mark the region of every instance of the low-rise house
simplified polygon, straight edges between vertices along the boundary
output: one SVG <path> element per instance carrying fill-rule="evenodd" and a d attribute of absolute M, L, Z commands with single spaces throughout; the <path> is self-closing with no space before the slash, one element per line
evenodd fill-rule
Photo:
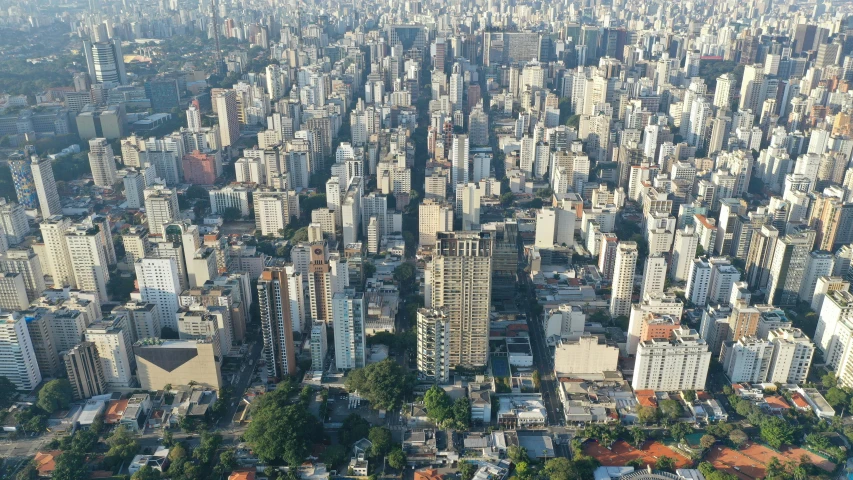
<path fill-rule="evenodd" d="M 436 432 L 432 429 L 424 429 L 420 430 L 406 430 L 403 435 L 402 449 L 406 454 L 409 465 L 433 464 L 437 458 Z"/>
<path fill-rule="evenodd" d="M 830 418 L 835 416 L 836 412 L 817 389 L 811 388 L 800 388 L 796 391 L 801 394 L 812 409 L 819 418 Z"/>
<path fill-rule="evenodd" d="M 37 452 L 33 459 L 33 463 L 38 473 L 38 477 L 49 477 L 51 476 L 56 465 L 56 460 L 63 452 L 59 450 L 50 450 L 52 451 L 41 452 Z"/>
<path fill-rule="evenodd" d="M 498 413 L 498 423 L 505 428 L 523 428 L 540 427 L 545 425 L 547 418 L 547 414 L 540 394 L 505 394 L 499 396 L 500 405 Z"/>
<path fill-rule="evenodd" d="M 491 391 L 491 385 L 488 383 L 468 383 L 468 395 L 471 405 L 471 414 L 473 423 L 479 422 L 485 425 L 491 423 L 492 414 Z"/>
<path fill-rule="evenodd" d="M 124 413 L 118 423 L 135 432 L 138 432 L 152 409 L 152 402 L 148 394 L 136 394 L 127 400 L 126 406 Z"/>
<path fill-rule="evenodd" d="M 147 466 L 162 473 L 168 468 L 169 462 L 168 455 L 169 449 L 162 446 L 158 446 L 155 452 L 150 455 L 136 455 L 128 466 L 128 472 L 132 475 L 141 469 Z"/>
<path fill-rule="evenodd" d="M 368 475 L 368 463 L 367 456 L 363 453 L 359 453 L 356 457 L 352 457 L 349 464 L 349 470 L 352 470 L 353 474 L 354 475 L 363 477 Z"/>

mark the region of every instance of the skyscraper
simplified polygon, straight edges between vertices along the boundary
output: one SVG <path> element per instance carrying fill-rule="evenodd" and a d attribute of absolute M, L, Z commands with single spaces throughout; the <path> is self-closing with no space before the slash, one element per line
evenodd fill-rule
<path fill-rule="evenodd" d="M 90 79 L 97 83 L 108 83 L 126 85 L 128 82 L 123 57 L 120 40 L 114 38 L 107 41 L 100 41 L 92 42 L 88 40 L 84 40 L 83 47 L 87 62 L 88 71 Z"/>
<path fill-rule="evenodd" d="M 610 307 L 611 317 L 626 316 L 630 315 L 633 290 L 634 278 L 638 254 L 637 244 L 634 242 L 620 242 L 617 247 L 614 265 L 614 269 Z"/>
<path fill-rule="evenodd" d="M 24 318 L 17 311 L 7 313 L 0 313 L 0 356 L 3 360 L 0 364 L 0 376 L 5 377 L 15 385 L 18 390 L 31 391 L 41 382 L 42 376 L 38 366 L 34 348 Z"/>
<path fill-rule="evenodd" d="M 115 162 L 115 158 L 111 147 L 106 138 L 94 138 L 89 140 L 90 150 L 88 156 L 91 169 L 95 185 L 105 187 L 111 187 L 118 181 Z"/>
<path fill-rule="evenodd" d="M 237 93 L 233 90 L 227 90 L 222 89 L 212 92 L 212 97 L 219 122 L 220 138 L 223 147 L 232 146 L 239 138 L 239 122 L 237 108 Z"/>
<path fill-rule="evenodd" d="M 173 332 L 177 332 L 177 323 L 175 315 L 178 310 L 178 296 L 181 292 L 178 270 L 175 260 L 171 258 L 144 258 L 139 260 L 134 264 L 141 300 L 156 305 L 161 327 L 169 327 Z"/>
<path fill-rule="evenodd" d="M 450 333 L 450 323 L 445 311 L 441 309 L 432 309 L 420 308 L 417 313 L 417 366 L 419 379 L 440 384 L 449 382 L 450 378 L 449 349 Z"/>
<path fill-rule="evenodd" d="M 783 306 L 794 305 L 798 302 L 800 288 L 803 280 L 815 237 L 815 231 L 808 229 L 793 229 L 793 231 L 778 239 L 776 245 L 770 267 L 768 293 L 767 298 L 776 306 Z"/>
<path fill-rule="evenodd" d="M 70 226 L 70 220 L 60 215 L 56 215 L 42 221 L 40 227 L 45 246 L 46 258 L 44 264 L 48 267 L 45 273 L 52 278 L 52 285 L 57 288 L 69 287 L 76 288 L 76 281 L 69 256 L 67 243 L 64 237 L 66 231 Z"/>
<path fill-rule="evenodd" d="M 82 342 L 70 350 L 61 353 L 65 368 L 75 399 L 82 400 L 106 393 L 106 383 L 100 356 L 94 343 L 88 342 Z"/>
<path fill-rule="evenodd" d="M 144 190 L 146 214 L 148 221 L 149 230 L 151 234 L 165 235 L 165 226 L 178 218 L 180 212 L 178 204 L 176 191 L 161 184 L 156 184 Z"/>
<path fill-rule="evenodd" d="M 347 370 L 355 368 L 363 368 L 366 364 L 366 354 L 365 331 L 366 305 L 363 293 L 358 293 L 353 290 L 333 294 L 334 337 L 336 366 L 339 370 Z"/>
<path fill-rule="evenodd" d="M 267 267 L 263 272 L 258 283 L 258 296 L 267 372 L 270 377 L 280 378 L 287 375 L 295 375 L 297 366 L 296 362 L 289 294 L 287 273 L 285 267 Z"/>
<path fill-rule="evenodd" d="M 467 135 L 460 134 L 453 137 L 451 157 L 452 164 L 451 177 L 452 186 L 455 190 L 459 184 L 467 184 L 469 180 L 469 170 L 468 166 L 469 158 L 469 140 Z"/>
<path fill-rule="evenodd" d="M 30 162 L 26 159 L 24 155 L 17 154 L 12 156 L 11 155 L 8 163 L 16 193 L 18 203 L 27 209 L 36 209 L 39 205 L 39 199 L 37 193 Z"/>
<path fill-rule="evenodd" d="M 57 189 L 51 160 L 47 158 L 42 158 L 33 156 L 31 160 L 31 169 L 42 217 L 43 218 L 48 218 L 54 215 L 62 213 L 60 198 Z"/>
<path fill-rule="evenodd" d="M 485 365 L 488 353 L 488 329 L 491 298 L 491 274 L 493 239 L 490 232 L 439 232 L 437 236 L 435 255 L 427 271 L 427 308 L 444 308 L 450 325 L 450 335 L 448 357 L 450 365 L 480 366 Z"/>

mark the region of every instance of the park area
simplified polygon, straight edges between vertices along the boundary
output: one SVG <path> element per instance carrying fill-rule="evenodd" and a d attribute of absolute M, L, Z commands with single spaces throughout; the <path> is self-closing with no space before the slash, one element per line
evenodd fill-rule
<path fill-rule="evenodd" d="M 718 470 L 733 474 L 744 480 L 751 480 L 765 477 L 766 466 L 774 456 L 782 464 L 791 461 L 799 462 L 804 455 L 808 457 L 813 465 L 830 473 L 835 469 L 835 465 L 828 460 L 814 453 L 804 449 L 795 447 L 785 447 L 780 453 L 765 446 L 753 443 L 744 446 L 738 450 L 723 446 L 713 446 L 706 456 L 705 461 L 709 462 Z"/>
<path fill-rule="evenodd" d="M 649 441 L 644 443 L 640 449 L 636 449 L 623 440 L 618 440 L 608 449 L 596 441 L 589 441 L 583 445 L 583 453 L 596 459 L 604 466 L 624 466 L 635 460 L 641 460 L 644 464 L 654 466 L 659 458 L 666 456 L 674 460 L 676 468 L 689 468 L 692 463 L 689 459 L 657 441 Z"/>

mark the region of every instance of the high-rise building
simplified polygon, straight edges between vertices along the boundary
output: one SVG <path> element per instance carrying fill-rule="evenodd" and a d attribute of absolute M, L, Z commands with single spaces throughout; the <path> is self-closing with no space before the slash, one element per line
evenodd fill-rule
<path fill-rule="evenodd" d="M 240 133 L 239 128 L 237 97 L 236 91 L 228 89 L 215 89 L 211 93 L 218 119 L 221 146 L 228 147 L 234 144 L 239 138 Z"/>
<path fill-rule="evenodd" d="M 598 267 L 601 273 L 603 279 L 610 280 L 613 278 L 616 255 L 619 241 L 615 234 L 607 233 L 601 233 L 601 245 L 599 251 Z"/>
<path fill-rule="evenodd" d="M 831 253 L 823 251 L 814 251 L 809 253 L 806 267 L 800 287 L 798 299 L 803 302 L 811 302 L 816 294 L 816 289 L 819 278 L 831 275 L 833 267 L 834 258 Z"/>
<path fill-rule="evenodd" d="M 798 302 L 800 288 L 803 281 L 810 253 L 814 242 L 815 234 L 814 230 L 804 229 L 795 229 L 777 240 L 772 261 L 770 265 L 769 284 L 767 297 L 773 305 L 780 306 L 794 305 Z"/>
<path fill-rule="evenodd" d="M 111 146 L 106 138 L 92 138 L 89 142 L 90 149 L 88 154 L 89 162 L 95 185 L 103 187 L 112 187 L 118 180 L 114 154 Z"/>
<path fill-rule="evenodd" d="M 8 163 L 14 186 L 18 203 L 27 209 L 35 209 L 39 207 L 39 202 L 30 161 L 26 159 L 25 155 L 19 154 L 13 154 L 9 159 Z M 34 155 L 33 158 L 39 158 Z"/>
<path fill-rule="evenodd" d="M 72 267 L 67 244 L 65 237 L 65 233 L 71 224 L 70 220 L 60 215 L 56 215 L 40 222 L 40 227 L 44 243 L 44 249 L 46 256 L 42 264 L 48 266 L 45 273 L 51 277 L 53 286 L 57 288 L 69 287 L 76 288 L 76 281 Z"/>
<path fill-rule="evenodd" d="M 132 346 L 131 342 L 132 336 L 126 314 L 112 314 L 87 326 L 85 333 L 85 340 L 92 343 L 96 346 L 103 367 L 105 381 L 109 387 L 126 388 L 132 385 L 133 373 L 135 366 L 135 360 L 131 350 Z"/>
<path fill-rule="evenodd" d="M 312 371 L 316 374 L 322 374 L 326 367 L 326 359 L 328 350 L 326 325 L 322 322 L 314 322 L 311 329 L 310 336 L 310 350 L 312 362 Z"/>
<path fill-rule="evenodd" d="M 156 184 L 144 190 L 146 216 L 148 220 L 148 227 L 151 234 L 161 235 L 165 235 L 165 226 L 173 222 L 180 217 L 180 212 L 177 199 L 177 192 L 173 189 L 161 184 Z"/>
<path fill-rule="evenodd" d="M 817 279 L 814 293 L 810 302 L 811 310 L 820 314 L 826 294 L 838 290 L 850 291 L 850 282 L 841 277 L 835 276 L 824 276 Z"/>
<path fill-rule="evenodd" d="M 132 341 L 148 338 L 157 338 L 161 336 L 161 327 L 158 309 L 156 305 L 152 303 L 131 301 L 112 310 L 127 316 L 132 334 Z"/>
<path fill-rule="evenodd" d="M 0 376 L 5 377 L 16 386 L 17 390 L 30 391 L 35 389 L 43 378 L 39 369 L 35 351 L 24 317 L 19 312 L 10 312 L 8 313 L 0 313 L 0 356 L 3 360 L 0 364 Z"/>
<path fill-rule="evenodd" d="M 140 299 L 144 302 L 156 305 L 161 328 L 169 327 L 173 332 L 177 332 L 177 324 L 175 315 L 178 310 L 178 295 L 182 290 L 179 279 L 176 261 L 172 258 L 144 258 L 136 261 L 134 265 L 140 293 Z"/>
<path fill-rule="evenodd" d="M 19 311 L 26 310 L 29 306 L 29 302 L 23 275 L 20 273 L 4 272 L 0 274 L 0 309 L 6 310 Z"/>
<path fill-rule="evenodd" d="M 270 377 L 279 378 L 294 375 L 297 370 L 290 303 L 287 271 L 282 267 L 267 267 L 263 272 L 258 282 L 258 296 L 267 372 Z"/>
<path fill-rule="evenodd" d="M 686 327 L 680 327 L 672 332 L 672 340 L 660 340 L 654 339 L 640 342 L 638 346 L 632 385 L 634 390 L 674 391 L 689 390 L 704 390 L 711 357 L 706 341 L 700 338 L 697 332 Z"/>
<path fill-rule="evenodd" d="M 438 232 L 453 231 L 453 209 L 451 204 L 431 199 L 425 199 L 419 206 L 419 246 L 431 246 L 435 245 Z"/>
<path fill-rule="evenodd" d="M 31 302 L 38 298 L 46 288 L 40 260 L 32 249 L 13 249 L 0 256 L 0 272 L 12 272 L 21 274 L 25 287 L 25 291 L 28 301 Z"/>
<path fill-rule="evenodd" d="M 419 379 L 440 384 L 448 383 L 450 379 L 450 372 L 449 353 L 451 332 L 450 331 L 450 322 L 444 310 L 440 309 L 430 309 L 422 308 L 417 311 L 417 365 Z"/>
<path fill-rule="evenodd" d="M 610 304 L 610 317 L 626 316 L 630 315 L 633 292 L 634 277 L 638 255 L 637 243 L 633 242 L 619 242 L 615 257 L 611 299 Z"/>
<path fill-rule="evenodd" d="M 455 190 L 459 184 L 467 184 L 469 180 L 469 139 L 467 135 L 460 134 L 453 137 L 451 156 L 452 169 L 451 172 L 451 183 Z"/>
<path fill-rule="evenodd" d="M 37 310 L 23 313 L 35 354 L 39 370 L 43 377 L 54 376 L 61 374 L 62 369 L 59 358 L 56 340 L 56 328 L 54 324 L 54 317 L 51 313 Z"/>
<path fill-rule="evenodd" d="M 335 293 L 332 301 L 333 307 L 333 319 L 336 367 L 340 370 L 348 370 L 356 368 L 363 368 L 366 364 L 366 342 L 365 337 L 366 305 L 363 293 L 348 290 L 344 292 Z"/>
<path fill-rule="evenodd" d="M 774 344 L 767 340 L 754 337 L 745 337 L 726 347 L 723 364 L 727 377 L 733 382 L 762 383 L 766 381 L 769 372 L 774 350 Z"/>
<path fill-rule="evenodd" d="M 106 393 L 107 386 L 103 370 L 102 362 L 95 344 L 90 342 L 82 342 L 70 350 L 61 353 L 67 376 L 72 388 L 74 399 L 83 400 Z"/>
<path fill-rule="evenodd" d="M 84 40 L 83 48 L 87 63 L 89 78 L 93 81 L 99 83 L 107 83 L 115 85 L 119 84 L 124 85 L 128 83 L 121 46 L 121 40 L 114 38 L 109 40 L 93 42 L 89 40 Z"/>
<path fill-rule="evenodd" d="M 65 238 L 67 245 L 70 262 L 76 281 L 77 287 L 85 291 L 97 292 L 100 303 L 106 302 L 110 297 L 106 287 L 110 280 L 109 265 L 105 244 L 97 226 L 87 220 L 73 225 L 65 233 Z"/>
<path fill-rule="evenodd" d="M 688 276 L 686 290 L 686 299 L 696 305 L 703 306 L 707 303 L 708 292 L 710 287 L 711 267 L 708 261 L 703 258 L 695 258 L 692 263 L 692 267 Z"/>
<path fill-rule="evenodd" d="M 671 262 L 672 262 L 671 277 L 676 282 L 686 281 L 689 275 L 693 260 L 696 256 L 699 239 L 693 226 L 686 226 L 676 231 L 673 246 Z"/>
<path fill-rule="evenodd" d="M 806 382 L 808 374 L 813 358 L 815 347 L 814 343 L 798 328 L 780 328 L 769 332 L 768 340 L 774 344 L 774 349 L 770 367 L 766 381 L 774 383 L 778 382 L 784 384 L 801 384 Z"/>
<path fill-rule="evenodd" d="M 491 278 L 493 239 L 490 232 L 442 232 L 437 234 L 437 240 L 434 257 L 428 268 L 426 286 L 426 307 L 435 309 L 444 308 L 450 324 L 450 337 L 448 358 L 451 366 L 481 366 L 486 364 L 488 352 L 488 331 L 491 296 Z"/>
<path fill-rule="evenodd" d="M 648 257 L 644 266 L 643 281 L 640 293 L 640 300 L 650 296 L 664 293 L 664 287 L 666 279 L 667 264 L 664 256 L 659 254 Z"/>
<path fill-rule="evenodd" d="M 31 169 L 42 217 L 43 218 L 48 218 L 54 215 L 62 213 L 60 199 L 56 185 L 51 159 L 33 156 L 31 160 Z"/>
<path fill-rule="evenodd" d="M 16 245 L 24 241 L 31 230 L 26 212 L 22 205 L 14 202 L 6 202 L 5 199 L 0 199 L 0 225 L 2 228 L 0 231 L 5 232 L 6 241 L 8 245 Z"/>
<path fill-rule="evenodd" d="M 819 316 L 818 323 L 813 339 L 816 346 L 821 352 L 827 367 L 835 372 L 837 377 L 843 380 L 845 386 L 853 385 L 853 335 L 853 294 L 845 290 L 836 290 L 826 294 Z"/>

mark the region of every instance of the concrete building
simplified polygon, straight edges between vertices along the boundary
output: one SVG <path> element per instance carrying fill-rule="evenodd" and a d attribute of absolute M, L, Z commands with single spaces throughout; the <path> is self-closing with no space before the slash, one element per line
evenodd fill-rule
<path fill-rule="evenodd" d="M 4 199 L 0 199 L 0 224 L 5 235 L 8 245 L 16 245 L 22 242 L 31 231 L 27 215 L 23 206 L 14 202 L 8 202 Z"/>
<path fill-rule="evenodd" d="M 366 366 L 366 337 L 365 333 L 366 305 L 364 299 L 364 294 L 350 290 L 343 292 L 335 293 L 332 300 L 336 367 L 340 370 L 349 370 Z"/>
<path fill-rule="evenodd" d="M 165 235 L 165 226 L 175 221 L 180 218 L 180 211 L 177 199 L 177 192 L 173 189 L 161 184 L 156 184 L 144 190 L 144 201 L 149 230 L 151 234 Z"/>
<path fill-rule="evenodd" d="M 27 291 L 23 275 L 20 273 L 4 272 L 0 274 L 0 309 L 6 310 L 17 311 L 26 310 L 29 306 L 29 301 L 27 295 Z"/>
<path fill-rule="evenodd" d="M 808 374 L 812 361 L 816 345 L 799 329 L 795 328 L 783 328 L 770 331 L 767 340 L 773 343 L 774 349 L 769 371 L 766 381 L 774 383 L 778 382 L 784 384 L 802 384 L 806 382 Z"/>
<path fill-rule="evenodd" d="M 69 350 L 61 353 L 67 376 L 72 388 L 75 399 L 80 400 L 88 399 L 94 396 L 102 395 L 107 392 L 107 385 L 103 370 L 103 366 L 96 345 L 91 342 L 83 342 Z"/>
<path fill-rule="evenodd" d="M 48 218 L 54 215 L 62 213 L 60 198 L 57 189 L 51 160 L 47 158 L 41 157 L 33 156 L 31 160 L 31 169 L 41 212 L 42 218 Z"/>
<path fill-rule="evenodd" d="M 686 299 L 696 305 L 703 306 L 707 303 L 708 293 L 710 287 L 711 267 L 708 261 L 703 258 L 695 258 L 692 263 L 692 267 L 688 276 L 687 282 Z"/>
<path fill-rule="evenodd" d="M 76 282 L 64 234 L 71 224 L 70 219 L 57 215 L 41 221 L 40 227 L 44 243 L 45 258 L 41 259 L 43 266 L 47 266 L 44 273 L 51 277 L 53 286 L 59 288 L 67 287 L 76 288 Z"/>
<path fill-rule="evenodd" d="M 450 381 L 449 349 L 450 345 L 450 323 L 446 312 L 440 309 L 430 309 L 422 308 L 417 311 L 417 358 L 418 378 L 424 381 L 445 384 Z"/>
<path fill-rule="evenodd" d="M 88 155 L 90 165 L 95 185 L 103 187 L 112 187 L 118 180 L 114 154 L 111 146 L 106 138 L 94 138 L 88 141 L 90 147 Z"/>
<path fill-rule="evenodd" d="M 597 336 L 588 334 L 562 341 L 555 348 L 554 369 L 556 377 L 564 377 L 587 380 L 604 380 L 604 372 L 617 372 L 618 366 L 619 348 L 613 344 L 609 344 Z"/>
<path fill-rule="evenodd" d="M 133 375 L 135 368 L 135 363 L 131 349 L 132 345 L 132 335 L 127 316 L 120 313 L 105 316 L 102 320 L 90 324 L 85 331 L 85 340 L 94 344 L 97 349 L 103 368 L 105 380 L 109 388 L 126 388 L 132 386 Z"/>
<path fill-rule="evenodd" d="M 619 242 L 617 249 L 614 267 L 614 273 L 612 285 L 612 291 L 610 303 L 610 317 L 626 316 L 630 314 L 633 293 L 634 277 L 638 255 L 637 243 L 633 242 Z"/>
<path fill-rule="evenodd" d="M 632 385 L 633 390 L 677 391 L 686 390 L 704 390 L 711 358 L 711 354 L 704 340 L 700 339 L 697 331 L 682 327 L 673 332 L 673 340 L 652 340 L 640 342 L 638 346 Z"/>
<path fill-rule="evenodd" d="M 489 318 L 491 299 L 491 278 L 493 239 L 490 232 L 440 232 L 437 237 L 435 255 L 427 268 L 426 279 L 426 308 L 444 307 L 450 322 L 450 338 L 449 361 L 452 366 L 460 365 L 481 366 L 486 364 L 488 351 Z"/>
<path fill-rule="evenodd" d="M 664 288 L 667 276 L 667 265 L 665 257 L 659 254 L 648 257 L 644 266 L 643 277 L 643 281 L 640 292 L 640 300 L 650 296 L 664 293 Z"/>
<path fill-rule="evenodd" d="M 773 305 L 782 306 L 795 305 L 799 299 L 799 293 L 801 288 L 815 236 L 815 230 L 797 229 L 778 239 L 770 266 L 768 298 Z"/>
<path fill-rule="evenodd" d="M 219 348 L 217 337 L 202 339 L 180 340 L 144 339 L 134 344 L 133 350 L 138 368 L 137 375 L 141 388 L 148 391 L 161 389 L 166 385 L 180 385 L 193 384 L 216 390 L 222 389 L 221 366 L 222 358 L 219 354 Z"/>
<path fill-rule="evenodd" d="M 0 313 L 0 357 L 4 358 L 0 365 L 0 376 L 6 377 L 19 390 L 30 392 L 36 388 L 43 378 L 39 369 L 35 351 L 23 316 L 16 312 Z"/>
<path fill-rule="evenodd" d="M 435 199 L 425 199 L 419 206 L 419 247 L 434 246 L 436 242 L 438 232 L 446 232 L 453 231 L 453 218 L 454 214 L 452 205 L 448 203 L 439 201 Z"/>
<path fill-rule="evenodd" d="M 134 263 L 141 301 L 155 305 L 160 322 L 161 328 L 169 327 L 173 332 L 177 332 L 177 326 L 174 314 L 178 311 L 178 294 L 182 291 L 178 275 L 178 270 L 175 260 L 170 258 L 143 258 Z"/>
<path fill-rule="evenodd" d="M 744 337 L 730 345 L 726 346 L 723 366 L 729 379 L 734 383 L 744 382 L 749 383 L 763 383 L 768 375 L 775 345 L 770 341 L 753 337 Z"/>
<path fill-rule="evenodd" d="M 326 358 L 328 354 L 327 335 L 325 323 L 319 322 L 314 322 L 311 329 L 310 336 L 310 350 L 312 362 L 312 371 L 316 373 L 325 371 L 327 365 Z"/>
<path fill-rule="evenodd" d="M 258 298 L 260 309 L 267 373 L 270 377 L 277 378 L 294 375 L 297 369 L 295 344 L 294 344 L 287 271 L 282 267 L 268 267 L 263 272 L 258 282 Z"/>

